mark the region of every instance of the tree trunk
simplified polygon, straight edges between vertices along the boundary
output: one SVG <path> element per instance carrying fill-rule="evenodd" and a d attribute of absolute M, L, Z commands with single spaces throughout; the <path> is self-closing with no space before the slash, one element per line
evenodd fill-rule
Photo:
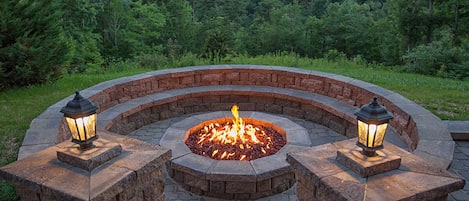
<path fill-rule="evenodd" d="M 427 26 L 426 40 L 426 44 L 428 44 L 430 43 L 432 39 L 433 25 L 434 22 L 433 17 L 433 0 L 429 0 L 429 6 L 428 4 L 429 14 L 428 18 L 429 20 Z"/>
<path fill-rule="evenodd" d="M 455 9 L 454 24 L 452 38 L 452 43 L 454 44 L 456 40 L 457 36 L 457 34 L 459 26 L 459 11 L 460 5 L 459 0 L 456 4 Z"/>

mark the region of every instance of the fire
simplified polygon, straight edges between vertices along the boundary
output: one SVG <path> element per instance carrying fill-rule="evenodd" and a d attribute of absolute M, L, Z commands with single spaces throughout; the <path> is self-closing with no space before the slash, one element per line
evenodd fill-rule
<path fill-rule="evenodd" d="M 193 152 L 202 155 L 208 156 L 215 159 L 222 160 L 251 160 L 274 153 L 280 149 L 285 143 L 283 136 L 273 129 L 246 123 L 240 118 L 237 104 L 231 107 L 231 112 L 234 118 L 231 122 L 217 123 L 211 123 L 205 126 L 197 132 L 191 134 L 186 142 Z M 281 142 L 274 145 L 274 141 Z M 195 147 L 188 144 L 197 145 Z"/>

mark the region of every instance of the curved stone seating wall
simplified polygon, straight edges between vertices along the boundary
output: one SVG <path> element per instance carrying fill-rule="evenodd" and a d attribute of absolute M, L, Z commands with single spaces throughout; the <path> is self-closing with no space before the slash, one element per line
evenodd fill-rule
<path fill-rule="evenodd" d="M 324 125 L 341 134 L 350 137 L 356 137 L 356 130 L 355 118 L 352 117 L 356 108 L 345 103 L 337 101 L 332 98 L 297 90 L 279 88 L 263 86 L 244 86 L 223 85 L 219 86 L 212 86 L 196 87 L 172 90 L 166 92 L 149 95 L 141 98 L 134 99 L 125 103 L 110 108 L 99 115 L 99 125 L 98 129 L 108 130 L 116 133 L 125 135 L 143 126 L 156 122 L 156 121 L 198 112 L 229 111 L 233 104 L 239 105 L 241 111 L 258 111 L 286 115 L 303 119 Z"/>
<path fill-rule="evenodd" d="M 454 144 L 445 124 L 438 118 L 420 106 L 396 93 L 371 84 L 343 76 L 293 68 L 250 65 L 220 65 L 216 66 L 200 66 L 163 70 L 107 81 L 82 91 L 82 95 L 100 104 L 98 128 L 123 134 L 152 122 L 194 112 L 205 112 L 229 109 L 233 103 L 239 103 L 241 110 L 253 110 L 294 116 L 307 119 L 327 126 L 351 138 L 356 135 L 353 110 L 369 102 L 374 96 L 378 97 L 378 101 L 394 114 L 391 124 L 413 152 L 439 167 L 447 168 L 452 159 Z M 32 121 L 20 151 L 19 159 L 39 150 L 68 139 L 67 129 L 60 110 L 72 97 L 71 95 L 48 108 L 45 112 Z"/>

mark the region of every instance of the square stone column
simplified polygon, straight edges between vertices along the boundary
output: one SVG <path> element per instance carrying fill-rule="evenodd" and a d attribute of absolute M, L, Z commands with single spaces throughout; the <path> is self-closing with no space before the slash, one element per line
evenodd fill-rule
<path fill-rule="evenodd" d="M 69 201 L 132 200 L 165 201 L 163 166 L 171 158 L 171 151 L 157 146 L 124 136 L 102 131 L 98 131 L 99 139 L 95 141 L 96 146 L 101 146 L 119 144 L 122 149 L 116 156 L 91 168 L 78 167 L 57 159 L 57 155 L 75 145 L 70 142 L 64 142 L 51 147 L 25 158 L 0 168 L 0 177 L 15 184 L 17 193 L 23 201 L 41 201 L 45 200 L 58 201 L 68 200 Z"/>
<path fill-rule="evenodd" d="M 339 201 L 342 200 L 365 201 L 381 200 L 379 201 L 396 200 L 426 200 L 441 201 L 446 200 L 449 193 L 463 188 L 465 183 L 463 179 L 447 171 L 433 166 L 419 157 L 400 148 L 390 143 L 385 143 L 384 146 L 385 151 L 389 156 L 393 155 L 401 157 L 401 163 L 399 168 L 368 176 L 364 176 L 354 170 L 350 169 L 337 160 L 337 156 L 338 150 L 352 150 L 356 149 L 356 138 L 349 140 L 313 147 L 301 152 L 289 153 L 287 156 L 287 160 L 291 165 L 294 170 L 297 181 L 297 196 L 300 201 L 329 200 Z"/>

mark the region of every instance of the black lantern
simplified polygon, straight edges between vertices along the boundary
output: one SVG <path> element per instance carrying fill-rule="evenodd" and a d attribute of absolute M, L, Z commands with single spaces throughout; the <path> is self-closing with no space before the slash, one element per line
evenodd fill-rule
<path fill-rule="evenodd" d="M 72 136 L 72 142 L 76 143 L 80 145 L 80 149 L 87 149 L 93 147 L 92 141 L 97 140 L 96 131 L 96 126 L 97 116 L 96 112 L 98 108 L 96 104 L 87 99 L 83 98 L 77 90 L 75 97 L 72 100 L 68 102 L 66 106 L 62 108 L 60 112 L 64 113 L 64 117 L 65 117 Z"/>
<path fill-rule="evenodd" d="M 367 156 L 376 156 L 376 151 L 383 148 L 384 135 L 385 136 L 388 123 L 393 117 L 393 115 L 377 102 L 377 98 L 375 97 L 370 104 L 364 106 L 358 111 L 354 114 L 357 116 L 358 126 L 358 140 L 357 145 L 363 148 L 363 154 Z"/>

